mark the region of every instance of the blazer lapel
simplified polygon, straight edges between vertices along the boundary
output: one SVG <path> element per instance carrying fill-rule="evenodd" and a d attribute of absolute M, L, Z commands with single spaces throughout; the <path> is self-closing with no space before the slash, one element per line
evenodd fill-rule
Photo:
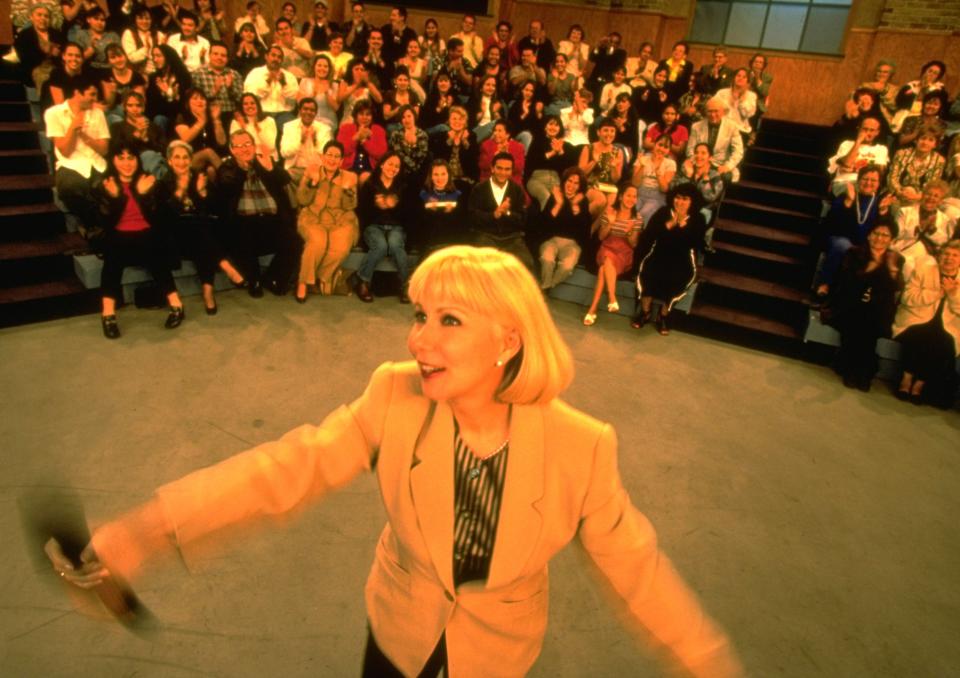
<path fill-rule="evenodd" d="M 432 403 L 432 415 L 419 432 L 419 438 L 416 442 L 410 473 L 412 498 L 416 517 L 435 568 L 446 590 L 454 591 L 452 555 L 454 518 L 454 467 L 453 452 L 454 438 L 453 417 L 449 406 L 444 403 Z"/>
<path fill-rule="evenodd" d="M 544 426 L 541 408 L 537 406 L 514 406 L 510 429 L 510 442 L 506 476 L 495 545 L 486 588 L 497 588 L 517 579 L 539 540 L 543 518 L 535 504 L 544 494 Z"/>

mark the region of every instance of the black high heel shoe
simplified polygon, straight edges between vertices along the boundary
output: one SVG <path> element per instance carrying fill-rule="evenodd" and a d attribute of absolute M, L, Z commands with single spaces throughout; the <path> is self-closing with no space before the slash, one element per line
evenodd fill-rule
<path fill-rule="evenodd" d="M 640 329 L 650 321 L 651 315 L 651 311 L 647 311 L 645 312 L 641 311 L 636 313 L 631 320 L 631 326 L 635 329 Z"/>
<path fill-rule="evenodd" d="M 116 339 L 120 338 L 121 334 L 118 324 L 116 314 L 111 314 L 113 315 L 101 316 L 102 328 L 104 336 L 109 339 Z"/>
<path fill-rule="evenodd" d="M 670 331 L 667 325 L 666 319 L 666 315 L 661 312 L 657 317 L 656 322 L 656 328 L 658 332 L 661 336 L 665 336 L 669 335 Z"/>
<path fill-rule="evenodd" d="M 164 325 L 166 329 L 175 329 L 181 325 L 185 317 L 184 309 L 181 307 L 171 306 L 169 314 Z"/>

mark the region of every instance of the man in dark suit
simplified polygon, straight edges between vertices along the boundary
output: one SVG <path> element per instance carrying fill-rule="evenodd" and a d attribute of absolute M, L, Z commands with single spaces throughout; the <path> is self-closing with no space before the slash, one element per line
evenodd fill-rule
<path fill-rule="evenodd" d="M 505 152 L 496 154 L 493 160 L 490 180 L 475 185 L 470 195 L 469 202 L 469 218 L 476 245 L 493 247 L 516 256 L 532 272 L 534 268 L 534 260 L 524 240 L 524 230 L 526 213 L 524 190 L 510 179 L 513 169 L 514 161 L 511 155 Z"/>
<path fill-rule="evenodd" d="M 713 64 L 706 64 L 701 68 L 699 76 L 699 84 L 702 91 L 705 95 L 713 96 L 719 90 L 732 86 L 733 77 L 733 70 L 727 66 L 727 55 L 725 46 L 717 46 L 713 51 Z"/>
<path fill-rule="evenodd" d="M 407 25 L 407 10 L 403 6 L 397 5 L 392 8 L 390 14 L 390 21 L 381 28 L 383 39 L 383 52 L 385 60 L 392 65 L 400 58 L 406 54 L 407 46 L 410 41 L 417 38 L 417 33 Z"/>

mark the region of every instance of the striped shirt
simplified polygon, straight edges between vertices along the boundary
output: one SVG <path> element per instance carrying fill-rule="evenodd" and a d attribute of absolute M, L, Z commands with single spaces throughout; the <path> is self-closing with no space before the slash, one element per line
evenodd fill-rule
<path fill-rule="evenodd" d="M 509 450 L 507 446 L 483 460 L 477 458 L 460 437 L 459 426 L 455 421 L 454 444 L 455 448 L 454 463 L 454 508 L 455 512 L 453 564 L 455 585 L 476 580 L 485 581 L 488 575 L 495 543 Z"/>

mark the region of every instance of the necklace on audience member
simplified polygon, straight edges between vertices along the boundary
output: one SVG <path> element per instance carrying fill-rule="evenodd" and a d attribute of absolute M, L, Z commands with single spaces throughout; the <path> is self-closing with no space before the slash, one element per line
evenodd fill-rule
<path fill-rule="evenodd" d="M 875 192 L 870 198 L 865 213 L 861 216 L 860 197 L 859 193 L 855 201 L 856 209 L 856 217 L 858 225 L 863 225 L 866 220 L 869 216 L 877 196 Z"/>

